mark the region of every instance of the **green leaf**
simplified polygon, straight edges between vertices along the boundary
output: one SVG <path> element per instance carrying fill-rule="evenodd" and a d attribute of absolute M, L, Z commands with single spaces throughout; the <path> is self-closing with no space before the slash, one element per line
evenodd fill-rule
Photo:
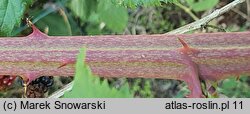
<path fill-rule="evenodd" d="M 194 0 L 186 0 L 187 4 L 190 6 L 194 4 Z"/>
<path fill-rule="evenodd" d="M 76 69 L 76 74 L 75 74 L 73 87 L 71 91 L 65 93 L 63 97 L 68 98 L 126 98 L 133 97 L 133 94 L 130 93 L 129 88 L 127 83 L 120 88 L 119 90 L 114 88 L 111 88 L 108 83 L 106 79 L 102 81 L 101 82 L 100 78 L 93 75 L 89 67 L 85 64 L 84 65 L 85 55 L 85 50 L 86 49 L 82 48 L 79 53 L 77 58 Z"/>
<path fill-rule="evenodd" d="M 90 24 L 85 28 L 85 32 L 86 31 L 88 35 L 101 35 L 102 34 L 102 30 L 100 29 L 99 24 Z"/>
<path fill-rule="evenodd" d="M 190 1 L 188 2 L 187 2 L 193 10 L 197 12 L 200 11 L 204 11 L 210 9 L 214 7 L 218 4 L 219 0 L 200 0 L 197 2 L 193 2 L 192 5 Z"/>
<path fill-rule="evenodd" d="M 69 7 L 75 15 L 81 19 L 82 23 L 86 22 L 95 23 L 93 24 L 99 23 L 105 24 L 104 28 L 105 27 L 106 27 L 114 32 L 118 32 L 119 33 L 123 31 L 127 24 L 128 20 L 128 13 L 126 8 L 118 5 L 113 4 L 110 0 L 72 0 L 69 5 Z M 94 34 L 92 32 L 96 30 L 92 29 L 88 29 L 87 31 L 91 31 L 91 35 L 92 34 Z M 97 30 L 99 34 L 101 30 Z M 98 29 L 100 28 L 95 28 Z"/>
<path fill-rule="evenodd" d="M 97 2 L 96 0 L 71 0 L 70 3 L 69 7 L 76 16 L 80 18 L 83 22 L 86 21 L 91 13 L 92 12 L 96 10 Z"/>
<path fill-rule="evenodd" d="M 20 24 L 21 18 L 25 9 L 25 2 L 24 2 L 21 0 L 0 0 L 0 36 L 10 36 L 12 31 L 13 31 L 14 27 Z"/>
<path fill-rule="evenodd" d="M 226 89 L 228 89 L 235 88 L 237 85 L 237 80 L 236 82 L 235 78 L 228 78 L 230 79 L 225 79 L 223 82 L 223 83 L 222 87 Z"/>
<path fill-rule="evenodd" d="M 116 5 L 112 4 L 111 1 L 100 0 L 98 6 L 97 10 L 99 15 L 100 21 L 105 23 L 108 28 L 113 31 L 119 33 L 123 31 L 127 25 L 128 21 L 128 13 L 126 8 Z"/>

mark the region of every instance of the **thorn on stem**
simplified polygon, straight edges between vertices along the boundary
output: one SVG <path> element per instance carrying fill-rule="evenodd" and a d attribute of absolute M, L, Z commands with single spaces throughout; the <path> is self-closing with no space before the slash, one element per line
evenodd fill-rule
<path fill-rule="evenodd" d="M 74 64 L 76 62 L 71 60 L 65 60 L 67 61 L 63 61 L 62 63 L 63 64 L 59 66 L 58 69 L 63 67 L 69 64 Z"/>
<path fill-rule="evenodd" d="M 67 65 L 67 63 L 64 63 L 58 67 L 58 69 L 63 67 Z"/>
<path fill-rule="evenodd" d="M 183 48 L 182 47 L 181 52 L 183 52 L 189 54 L 197 54 L 198 52 L 199 51 L 190 47 L 189 46 L 183 39 L 179 38 L 178 39 L 181 44 L 182 44 Z"/>
<path fill-rule="evenodd" d="M 190 47 L 188 45 L 183 39 L 179 38 L 178 39 L 185 49 L 190 49 Z"/>

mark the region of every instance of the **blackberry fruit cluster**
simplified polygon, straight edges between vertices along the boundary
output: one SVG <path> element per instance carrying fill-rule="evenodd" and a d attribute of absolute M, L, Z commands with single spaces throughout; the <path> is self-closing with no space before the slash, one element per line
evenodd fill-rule
<path fill-rule="evenodd" d="M 25 96 L 28 98 L 43 98 L 44 96 L 44 95 L 53 84 L 54 83 L 53 76 L 42 76 L 33 81 L 28 85 L 27 86 L 26 93 L 25 91 Z"/>
<path fill-rule="evenodd" d="M 16 76 L 2 75 L 0 75 L 0 91 L 4 90 L 8 87 L 11 86 L 16 78 Z"/>

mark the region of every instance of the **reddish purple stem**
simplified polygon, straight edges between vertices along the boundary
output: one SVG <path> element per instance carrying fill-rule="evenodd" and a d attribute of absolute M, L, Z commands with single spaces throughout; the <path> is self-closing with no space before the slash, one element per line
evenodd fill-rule
<path fill-rule="evenodd" d="M 24 37 L 16 37 L 0 38 L 0 75 L 18 75 L 29 81 L 33 80 L 38 77 L 43 75 L 60 76 L 73 76 L 74 74 L 76 56 L 78 53 L 81 47 L 87 47 L 86 62 L 90 67 L 94 74 L 105 77 L 127 77 L 134 78 L 138 77 L 149 78 L 176 79 L 185 81 L 188 85 L 191 92 L 190 97 L 202 97 L 202 93 L 200 85 L 200 79 L 205 80 L 210 80 L 214 81 L 226 78 L 230 76 L 238 76 L 242 74 L 250 75 L 250 32 L 222 33 L 207 33 L 193 34 L 171 35 L 119 35 L 97 36 L 48 36 L 42 33 L 33 26 L 33 32 L 31 35 Z M 177 39 L 180 38 L 181 42 Z"/>

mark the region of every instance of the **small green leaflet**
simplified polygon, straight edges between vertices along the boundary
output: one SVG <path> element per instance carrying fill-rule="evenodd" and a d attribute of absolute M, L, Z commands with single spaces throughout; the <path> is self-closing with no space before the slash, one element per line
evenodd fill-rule
<path fill-rule="evenodd" d="M 103 81 L 101 81 L 99 77 L 93 75 L 90 68 L 85 64 L 85 52 L 86 54 L 85 48 L 81 48 L 80 52 L 77 57 L 76 70 L 73 87 L 71 91 L 65 93 L 63 97 L 66 98 L 130 98 L 134 96 L 132 95 L 134 94 L 130 93 L 129 87 L 127 83 L 120 88 L 119 90 L 115 88 L 110 87 L 106 79 Z"/>
<path fill-rule="evenodd" d="M 99 2 L 97 11 L 99 15 L 100 19 L 100 21 L 105 23 L 107 27 L 108 28 L 113 31 L 119 33 L 121 33 L 127 25 L 128 21 L 128 12 L 126 8 L 121 6 L 116 5 L 112 3 L 108 0 L 100 0 Z"/>
<path fill-rule="evenodd" d="M 69 7 L 75 15 L 79 17 L 83 22 L 87 20 L 91 13 L 95 11 L 96 10 L 97 2 L 96 0 L 71 0 L 69 6 Z"/>
<path fill-rule="evenodd" d="M 10 36 L 12 31 L 13 31 L 14 27 L 20 24 L 21 18 L 25 9 L 25 4 L 26 6 L 25 0 L 0 0 L 0 36 Z"/>

